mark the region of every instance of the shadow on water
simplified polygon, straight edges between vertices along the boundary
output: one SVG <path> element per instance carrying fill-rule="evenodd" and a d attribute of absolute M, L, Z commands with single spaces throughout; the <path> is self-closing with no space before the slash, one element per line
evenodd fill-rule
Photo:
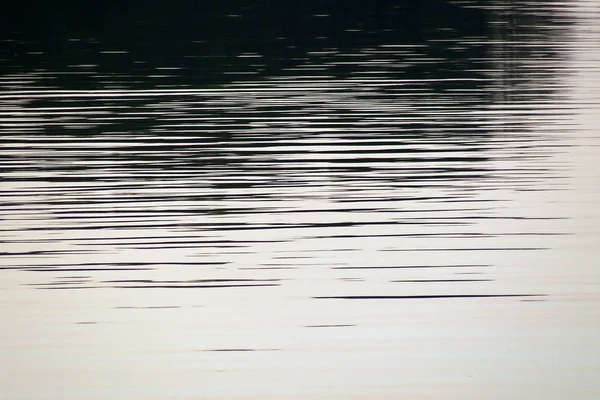
<path fill-rule="evenodd" d="M 351 7 L 330 1 L 306 1 L 296 4 L 264 2 L 202 2 L 180 1 L 177 6 L 130 2 L 118 7 L 71 4 L 68 9 L 42 3 L 37 12 L 17 6 L 12 12 L 4 14 L 1 26 L 5 37 L 10 38 L 3 46 L 13 56 L 4 63 L 17 70 L 27 67 L 29 72 L 51 70 L 61 72 L 44 77 L 62 88 L 87 88 L 127 84 L 139 88 L 167 84 L 174 86 L 218 85 L 239 79 L 284 75 L 297 77 L 293 69 L 314 58 L 389 43 L 420 44 L 438 38 L 484 35 L 486 16 L 480 9 L 462 7 L 442 0 L 354 2 Z M 351 74 L 353 59 L 351 55 L 345 62 L 334 66 L 336 75 Z M 407 65 L 403 70 L 409 73 L 414 69 L 418 73 L 424 73 L 423 66 Z M 327 68 L 317 68 L 309 73 L 319 75 Z"/>
<path fill-rule="evenodd" d="M 79 5 L 63 15 L 48 4 L 44 10 L 62 21 L 79 21 L 69 28 L 46 16 L 26 29 L 12 22 L 2 28 L 14 38 L 2 42 L 2 52 L 14 55 L 2 61 L 0 168 L 4 179 L 2 189 L 2 269 L 19 269 L 39 273 L 110 271 L 112 279 L 45 283 L 43 288 L 202 288 L 277 287 L 297 278 L 290 271 L 303 270 L 307 277 L 354 271 L 366 282 L 372 270 L 432 270 L 431 275 L 395 275 L 395 283 L 465 283 L 464 292 L 478 291 L 497 279 L 457 279 L 449 270 L 461 273 L 491 265 L 490 252 L 544 251 L 540 237 L 566 233 L 545 228 L 560 216 L 510 209 L 517 192 L 561 190 L 561 165 L 547 166 L 561 147 L 561 123 L 570 110 L 561 108 L 562 30 L 546 31 L 544 23 L 554 22 L 565 31 L 570 27 L 557 8 L 547 9 L 522 2 L 447 2 L 430 0 L 425 2 L 384 2 L 341 9 L 337 2 L 303 2 L 286 9 L 240 3 L 231 10 L 224 5 L 172 7 L 168 10 L 180 24 L 170 24 L 160 8 L 142 7 L 133 16 L 128 8 L 98 12 Z M 153 273 L 170 269 L 197 275 L 201 280 L 157 280 Z M 386 296 L 382 298 L 421 298 L 527 296 L 512 294 Z M 116 18 L 116 29 L 105 33 L 100 29 Z M 335 296 L 322 298 L 380 298 L 376 296 Z M 537 129 L 554 125 L 557 133 Z M 41 38 L 48 28 L 55 33 Z"/>

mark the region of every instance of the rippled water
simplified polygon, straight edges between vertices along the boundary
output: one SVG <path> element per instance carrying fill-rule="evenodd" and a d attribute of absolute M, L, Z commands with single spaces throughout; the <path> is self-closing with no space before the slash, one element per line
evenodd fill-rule
<path fill-rule="evenodd" d="M 441 26 L 415 41 L 358 24 L 343 31 L 356 39 L 350 47 L 316 33 L 311 49 L 287 46 L 292 50 L 213 52 L 203 58 L 206 42 L 189 42 L 170 64 L 155 54 L 153 64 L 107 41 L 74 36 L 65 41 L 63 59 L 33 40 L 17 39 L 2 42 L 15 53 L 3 62 L 0 80 L 1 262 L 0 278 L 4 327 L 2 390 L 7 399 L 200 399 L 387 399 L 394 398 L 595 399 L 600 393 L 595 377 L 600 367 L 598 228 L 600 92 L 600 3 L 582 0 L 570 3 L 522 2 L 461 3 L 465 16 L 486 21 L 482 33 Z M 92 45 L 98 51 L 84 63 L 74 54 Z M 106 71 L 121 62 L 143 69 Z M 204 59 L 206 70 L 179 60 Z M 336 15 L 316 12 L 315 21 Z"/>

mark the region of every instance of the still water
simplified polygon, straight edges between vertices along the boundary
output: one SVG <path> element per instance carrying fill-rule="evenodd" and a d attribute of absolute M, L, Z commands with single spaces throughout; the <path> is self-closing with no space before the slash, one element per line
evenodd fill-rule
<path fill-rule="evenodd" d="M 597 399 L 600 395 L 600 250 L 600 163 L 600 2 L 582 0 L 570 2 L 454 2 L 457 12 L 484 24 L 474 31 L 433 21 L 417 38 L 395 29 L 393 20 L 370 25 L 359 18 L 329 23 L 335 11 L 303 11 L 312 27 L 301 36 L 256 36 L 245 51 L 235 38 L 224 36 L 216 49 L 206 40 L 177 41 L 166 37 L 153 55 L 107 37 L 71 36 L 57 40 L 62 51 L 17 35 L 4 41 L 0 81 L 0 166 L 1 176 L 0 283 L 2 326 L 1 399 L 531 399 Z M 220 15 L 224 21 L 259 18 L 248 10 Z M 327 32 L 328 23 L 341 29 Z"/>

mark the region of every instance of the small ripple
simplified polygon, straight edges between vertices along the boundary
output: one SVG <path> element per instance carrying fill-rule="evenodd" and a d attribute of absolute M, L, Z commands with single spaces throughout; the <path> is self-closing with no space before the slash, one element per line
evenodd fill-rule
<path fill-rule="evenodd" d="M 312 299 L 336 299 L 359 300 L 383 300 L 406 299 L 438 299 L 461 298 L 493 298 L 514 297 L 518 298 L 527 297 L 539 297 L 548 296 L 545 294 L 435 294 L 431 295 L 401 295 L 397 296 L 393 295 L 386 296 L 380 295 L 360 295 L 338 296 L 317 296 Z"/>

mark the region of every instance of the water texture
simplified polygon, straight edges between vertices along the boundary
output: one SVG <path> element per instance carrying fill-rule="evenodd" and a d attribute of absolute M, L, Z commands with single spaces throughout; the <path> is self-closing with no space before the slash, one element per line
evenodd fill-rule
<path fill-rule="evenodd" d="M 3 318 L 0 398 L 13 399 L 501 399 L 596 399 L 600 394 L 600 310 L 599 287 L 600 187 L 600 2 L 446 1 L 377 2 L 371 7 L 308 2 L 288 9 L 256 5 L 169 8 L 87 16 L 78 7 L 57 15 L 52 27 L 32 13 L 33 27 L 7 21 L 0 46 L 0 308 Z M 58 26 L 76 15 L 80 22 L 62 29 Z M 104 32 L 109 20 L 116 28 Z"/>

